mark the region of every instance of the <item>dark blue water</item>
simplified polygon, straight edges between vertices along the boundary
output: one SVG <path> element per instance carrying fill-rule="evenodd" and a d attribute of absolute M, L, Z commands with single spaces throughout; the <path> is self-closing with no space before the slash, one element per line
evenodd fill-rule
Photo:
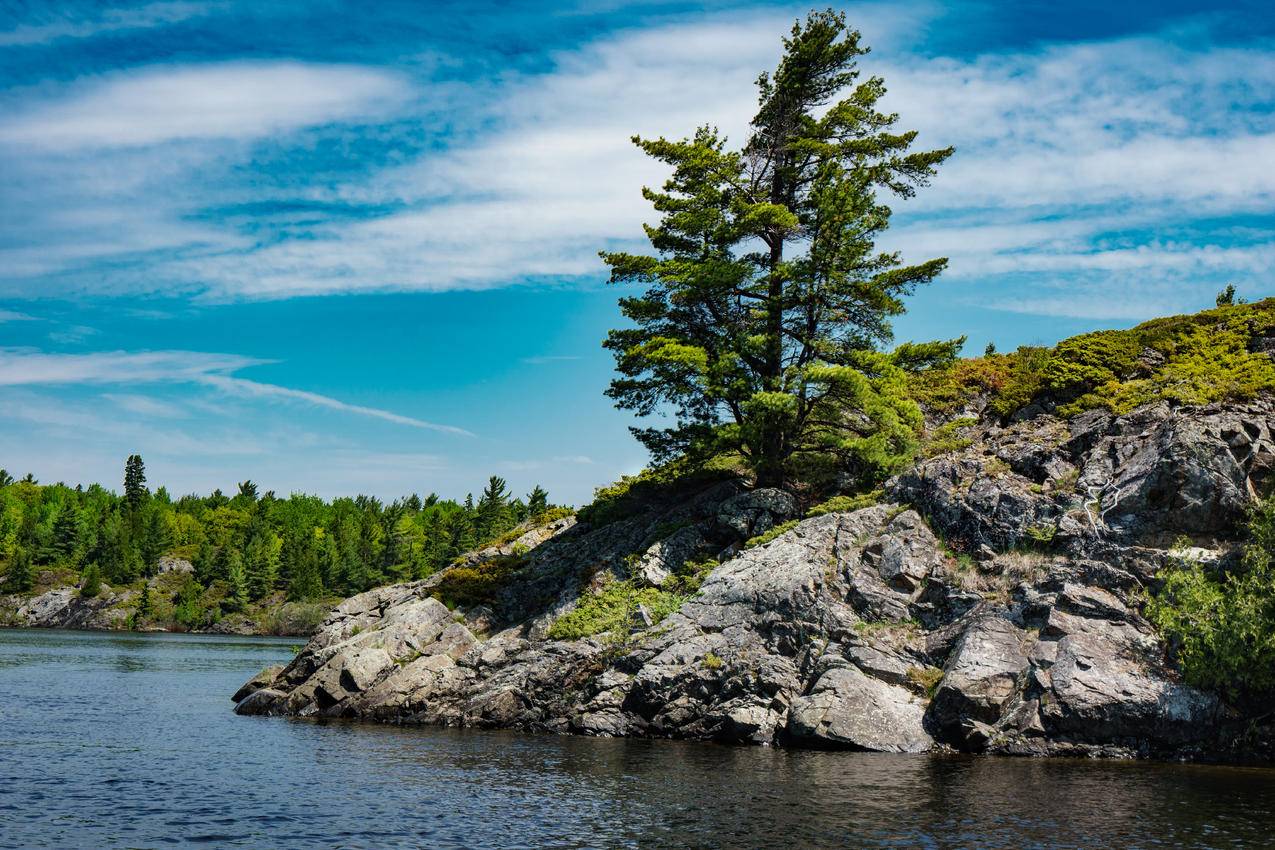
<path fill-rule="evenodd" d="M 263 848 L 720 847 L 1275 847 L 1275 771 L 1172 765 L 807 753 L 687 744 L 361 726 L 234 716 L 228 697 L 252 672 L 290 656 L 291 639 L 0 630 L 0 848 L 66 848 L 259 847 Z"/>

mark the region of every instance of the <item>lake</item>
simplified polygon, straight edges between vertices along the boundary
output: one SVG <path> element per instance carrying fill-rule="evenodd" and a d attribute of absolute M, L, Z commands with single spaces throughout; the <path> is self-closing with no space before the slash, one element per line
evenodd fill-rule
<path fill-rule="evenodd" d="M 654 741 L 593 739 L 237 717 L 228 696 L 260 667 L 288 660 L 297 639 L 0 630 L 0 848 L 327 847 L 369 848 L 856 847 L 1040 847 L 1270 847 L 1275 839 L 1275 770 L 1180 765 L 805 752 Z"/>

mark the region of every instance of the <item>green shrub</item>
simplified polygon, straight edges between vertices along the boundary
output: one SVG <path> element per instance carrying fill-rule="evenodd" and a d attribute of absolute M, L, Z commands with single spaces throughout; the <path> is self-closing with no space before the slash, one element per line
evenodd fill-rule
<path fill-rule="evenodd" d="M 851 512 L 872 506 L 879 503 L 884 494 L 882 490 L 874 490 L 870 492 L 854 495 L 839 495 L 813 507 L 806 513 L 806 517 L 814 517 L 830 513 Z"/>
<path fill-rule="evenodd" d="M 597 592 L 582 597 L 574 609 L 556 620 L 549 629 L 548 636 L 556 640 L 575 640 L 607 632 L 626 633 L 638 612 L 639 605 L 645 606 L 653 626 L 675 611 L 687 600 L 688 596 L 660 588 L 638 587 L 631 581 L 611 581 Z"/>
<path fill-rule="evenodd" d="M 634 476 L 623 476 L 619 481 L 595 491 L 594 501 L 577 512 L 579 520 L 595 526 L 601 526 L 642 513 L 652 505 L 675 496 L 680 492 L 720 481 L 739 477 L 743 474 L 741 462 L 737 455 L 723 455 L 698 464 L 692 464 L 686 459 L 680 459 L 658 466 L 646 469 Z"/>
<path fill-rule="evenodd" d="M 703 657 L 703 664 L 706 669 L 715 670 L 721 669 L 724 665 L 724 659 L 709 650 Z"/>
<path fill-rule="evenodd" d="M 913 398 L 932 415 L 940 416 L 954 412 L 978 395 L 989 395 L 988 410 L 1003 419 L 1041 397 L 1056 401 L 1059 415 L 1068 416 L 1099 407 L 1121 415 L 1143 404 L 1162 400 L 1181 405 L 1201 405 L 1224 400 L 1242 400 L 1275 389 L 1275 363 L 1251 344 L 1255 337 L 1275 330 L 1275 298 L 1255 303 L 1227 305 L 1195 314 L 1156 319 L 1127 330 L 1098 331 L 1063 340 L 1055 348 L 1023 347 L 1008 355 L 993 354 L 960 360 L 949 367 L 914 374 L 908 386 Z"/>
<path fill-rule="evenodd" d="M 743 549 L 749 549 L 764 545 L 772 541 L 796 527 L 800 521 L 795 519 L 777 525 L 760 535 L 755 536 L 749 539 L 744 545 Z"/>
<path fill-rule="evenodd" d="M 454 566 L 444 571 L 434 589 L 435 596 L 450 608 L 467 607 L 495 602 L 498 594 L 517 574 L 526 564 L 525 558 L 517 555 L 494 557 L 473 566 Z"/>
<path fill-rule="evenodd" d="M 932 431 L 922 443 L 922 455 L 927 458 L 963 450 L 971 445 L 973 441 L 968 432 L 970 428 L 977 425 L 977 420 L 971 417 L 961 417 L 945 423 Z"/>
<path fill-rule="evenodd" d="M 101 576 L 99 568 L 96 564 L 91 564 L 85 569 L 79 591 L 79 595 L 83 598 L 96 598 L 101 592 Z"/>
<path fill-rule="evenodd" d="M 934 696 L 944 676 L 944 669 L 930 666 L 924 667 L 910 666 L 906 672 L 908 679 L 923 690 L 931 700 Z"/>
<path fill-rule="evenodd" d="M 1254 510 L 1249 523 L 1250 538 L 1240 567 L 1227 573 L 1196 562 L 1182 561 L 1161 575 L 1162 587 L 1145 605 L 1146 616 L 1164 637 L 1189 684 L 1219 691 L 1232 699 L 1268 700 L 1275 692 L 1275 497 Z"/>

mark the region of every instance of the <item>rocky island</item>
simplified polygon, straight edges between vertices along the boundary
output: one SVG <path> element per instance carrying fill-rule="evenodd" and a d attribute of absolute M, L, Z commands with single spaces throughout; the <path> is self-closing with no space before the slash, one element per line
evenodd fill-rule
<path fill-rule="evenodd" d="M 919 458 L 872 493 L 842 493 L 811 506 L 809 492 L 761 486 L 731 467 L 653 470 L 604 490 L 590 507 L 477 551 L 427 579 L 370 590 L 341 602 L 290 665 L 264 671 L 234 694 L 239 714 L 292 716 L 901 752 L 941 749 L 1005 754 L 1268 760 L 1274 752 L 1270 715 L 1236 689 L 1208 687 L 1200 674 L 1184 676 L 1182 637 L 1169 626 L 1166 577 L 1189 568 L 1216 581 L 1246 570 L 1247 518 L 1275 481 L 1275 399 L 1268 390 L 1275 337 L 1275 299 L 1066 340 L 1058 346 L 961 361 L 914 386 L 928 417 Z"/>

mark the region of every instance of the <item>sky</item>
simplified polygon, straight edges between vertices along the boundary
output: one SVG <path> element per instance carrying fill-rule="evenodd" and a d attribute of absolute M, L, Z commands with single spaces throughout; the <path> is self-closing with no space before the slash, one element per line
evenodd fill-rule
<path fill-rule="evenodd" d="M 0 2 L 0 467 L 43 480 L 119 485 L 125 456 L 142 453 L 151 483 L 177 493 L 231 490 L 246 478 L 271 491 L 397 496 L 415 492 L 462 498 L 498 473 L 520 494 L 540 482 L 557 502 L 584 504 L 596 487 L 643 468 L 648 458 L 626 430 L 634 421 L 603 396 L 613 365 L 600 340 L 621 321 L 598 250 L 641 247 L 641 224 L 653 218 L 639 191 L 665 175 L 628 142 L 633 133 L 679 137 L 712 123 L 740 141 L 755 106 L 755 76 L 778 61 L 781 35 L 809 6 L 750 2 L 448 3 L 247 2 L 49 3 Z M 887 80 L 887 104 L 927 147 L 957 147 L 931 186 L 897 210 L 886 244 L 913 262 L 946 255 L 949 270 L 914 297 L 896 327 L 898 341 L 968 336 L 967 351 L 1051 343 L 1073 334 L 1206 307 L 1228 282 L 1250 300 L 1275 293 L 1275 11 L 1261 2 L 971 2 L 858 3 L 839 6 L 873 49 L 861 66 Z"/>

